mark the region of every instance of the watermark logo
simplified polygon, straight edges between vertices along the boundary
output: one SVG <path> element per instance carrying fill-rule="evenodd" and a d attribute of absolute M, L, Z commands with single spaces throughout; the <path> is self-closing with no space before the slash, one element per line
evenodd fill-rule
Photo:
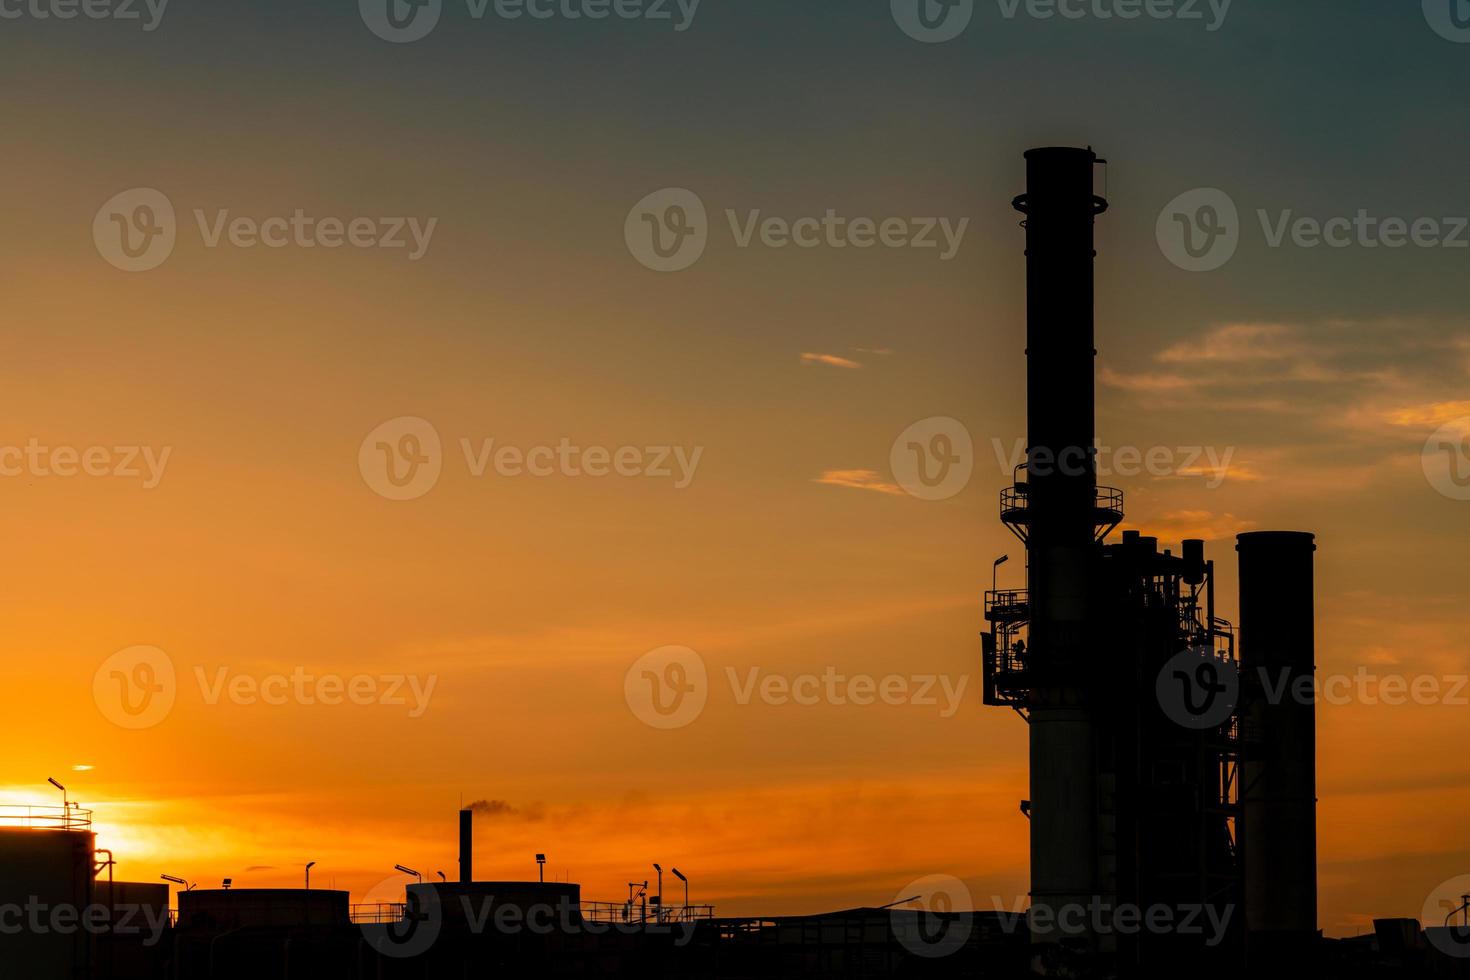
<path fill-rule="evenodd" d="M 974 927 L 971 894 L 962 880 L 946 874 L 936 874 L 917 879 L 901 889 L 890 909 L 890 929 L 901 945 L 910 952 L 920 957 L 937 958 L 949 955 L 964 947 L 969 940 Z"/>
<path fill-rule="evenodd" d="M 943 43 L 954 39 L 964 33 L 973 18 L 975 6 L 974 0 L 891 0 L 891 10 L 894 21 L 910 38 L 923 43 Z"/>
<path fill-rule="evenodd" d="M 636 660 L 626 672 L 624 687 L 625 701 L 635 717 L 651 727 L 664 730 L 682 728 L 694 722 L 704 710 L 709 692 L 707 669 L 702 657 L 695 651 L 687 647 L 671 645 L 649 651 Z"/>
<path fill-rule="evenodd" d="M 367 486 L 380 496 L 393 501 L 414 500 L 427 494 L 437 483 L 442 471 L 443 457 L 439 434 L 432 424 L 422 418 L 406 416 L 385 421 L 371 431 L 360 445 L 358 457 L 359 470 Z"/>
<path fill-rule="evenodd" d="M 408 875 L 399 875 L 381 881 L 366 892 L 363 905 L 375 905 L 384 910 L 383 921 L 363 921 L 359 926 L 367 945 L 381 955 L 396 959 L 412 958 L 428 951 L 439 937 L 444 918 L 441 897 L 433 886 L 407 889 L 418 880 Z M 399 898 L 404 897 L 399 916 Z"/>
<path fill-rule="evenodd" d="M 476 480 L 494 475 L 505 478 L 630 478 L 668 480 L 676 491 L 690 487 L 703 457 L 704 447 L 667 444 L 611 445 L 582 445 L 565 436 L 554 444 L 540 444 L 527 447 L 502 442 L 495 438 L 457 439 L 468 477 Z M 432 424 L 418 417 L 402 417 L 380 424 L 360 443 L 358 457 L 360 473 L 370 489 L 390 500 L 412 500 L 424 496 L 434 487 L 442 472 L 444 462 L 440 438 Z"/>
<path fill-rule="evenodd" d="M 1454 958 L 1470 958 L 1470 875 L 1461 875 L 1440 883 L 1427 898 L 1422 909 L 1421 921 L 1429 942 L 1443 953 Z"/>
<path fill-rule="evenodd" d="M 1431 28 L 1440 36 L 1455 43 L 1470 43 L 1470 4 L 1465 0 L 1423 0 L 1424 15 Z"/>
<path fill-rule="evenodd" d="M 176 217 L 172 203 L 162 192 L 151 188 L 133 188 L 114 195 L 96 213 L 93 224 L 93 241 L 100 255 L 114 267 L 127 272 L 143 272 L 156 268 L 169 258 L 175 246 L 177 235 Z"/>
<path fill-rule="evenodd" d="M 314 216 L 299 208 L 262 218 L 233 214 L 229 208 L 207 210 L 195 207 L 191 213 L 203 247 L 211 250 L 226 247 L 244 250 L 262 248 L 277 250 L 289 247 L 332 250 L 348 247 L 355 249 L 403 250 L 409 262 L 419 261 L 428 253 L 439 219 L 410 216 Z M 93 240 L 100 255 L 113 266 L 128 272 L 143 272 L 156 268 L 172 255 L 180 231 L 173 206 L 166 194 L 151 188 L 137 188 L 117 194 L 99 209 L 93 221 Z"/>
<path fill-rule="evenodd" d="M 933 251 L 940 261 L 949 262 L 959 254 L 971 220 L 967 218 L 900 216 L 877 217 L 844 215 L 830 207 L 822 213 L 787 217 L 770 214 L 759 208 L 740 211 L 728 207 L 722 212 L 734 247 L 743 250 L 759 247 L 773 250 L 830 248 L 836 250 L 905 249 Z M 631 210 L 624 224 L 625 242 L 630 253 L 644 266 L 659 272 L 678 272 L 691 266 L 703 255 L 713 230 L 703 200 L 687 189 L 670 188 L 648 195 Z"/>
<path fill-rule="evenodd" d="M 411 43 L 422 39 L 434 30 L 442 14 L 442 0 L 359 0 L 359 11 L 364 24 L 378 37 L 391 43 Z"/>
<path fill-rule="evenodd" d="M 928 418 L 910 425 L 895 439 L 890 451 L 890 467 L 896 482 L 904 491 L 917 498 L 930 501 L 948 499 L 963 491 L 971 479 L 974 463 L 973 443 L 969 432 L 963 424 L 954 418 L 941 416 Z"/>
<path fill-rule="evenodd" d="M 702 256 L 708 244 L 709 228 L 706 208 L 700 197 L 692 191 L 681 188 L 667 188 L 648 195 L 638 202 L 628 214 L 624 231 L 627 248 L 636 260 L 649 269 L 659 272 L 678 272 L 693 266 Z"/>
<path fill-rule="evenodd" d="M 1210 647 L 1194 647 L 1181 652 L 1165 663 L 1156 680 L 1156 694 L 1160 705 L 1167 717 L 1182 727 L 1195 730 L 1216 728 L 1225 723 L 1234 712 L 1240 689 L 1239 673 L 1233 662 L 1217 657 Z"/>
<path fill-rule="evenodd" d="M 93 699 L 104 717 L 120 727 L 134 730 L 150 728 L 162 722 L 172 710 L 177 694 L 176 672 L 171 657 L 155 646 L 139 645 L 120 650 L 106 659 L 95 672 L 93 680 Z"/>
<path fill-rule="evenodd" d="M 1353 213 L 1322 217 L 1300 214 L 1290 208 L 1273 211 L 1261 207 L 1254 211 L 1264 244 L 1269 248 L 1394 250 L 1409 247 L 1429 249 L 1470 249 L 1470 216 L 1408 216 L 1378 215 L 1367 208 L 1358 208 Z M 1173 264 L 1188 271 L 1206 272 L 1218 269 L 1232 259 L 1246 231 L 1233 198 L 1216 188 L 1202 188 L 1182 194 L 1161 211 L 1155 230 L 1161 251 Z"/>
<path fill-rule="evenodd" d="M 1233 258 L 1241 238 L 1239 213 L 1234 201 L 1227 193 L 1216 188 L 1199 188 L 1181 194 L 1166 205 L 1156 221 L 1156 237 L 1161 251 L 1169 261 L 1179 268 L 1193 272 L 1205 272 L 1219 269 Z"/>
<path fill-rule="evenodd" d="M 1423 471 L 1431 487 L 1447 498 L 1462 501 L 1470 500 L 1470 415 L 1446 423 L 1431 435 L 1423 448 L 1421 460 Z"/>

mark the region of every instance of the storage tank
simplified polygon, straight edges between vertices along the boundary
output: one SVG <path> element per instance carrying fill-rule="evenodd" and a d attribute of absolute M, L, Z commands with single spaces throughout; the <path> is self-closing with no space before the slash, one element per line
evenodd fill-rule
<path fill-rule="evenodd" d="M 91 830 L 91 812 L 74 806 L 21 806 L 0 805 L 0 905 L 18 908 L 6 925 L 21 927 L 0 937 L 0 959 L 5 975 L 37 980 L 68 980 L 87 975 L 92 963 L 93 935 L 82 927 L 83 917 L 94 901 L 95 837 Z"/>
<path fill-rule="evenodd" d="M 277 928 L 304 926 L 346 926 L 350 924 L 348 891 L 327 889 L 196 889 L 177 893 L 180 929 L 204 932 L 266 927 Z"/>

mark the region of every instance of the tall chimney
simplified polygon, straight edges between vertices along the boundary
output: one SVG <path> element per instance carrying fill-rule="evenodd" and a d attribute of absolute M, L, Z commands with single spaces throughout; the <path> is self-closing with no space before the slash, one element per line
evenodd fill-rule
<path fill-rule="evenodd" d="M 1241 845 L 1248 952 L 1252 962 L 1301 962 L 1315 938 L 1317 909 L 1315 799 L 1315 700 L 1311 686 L 1314 670 L 1313 534 L 1301 532 L 1253 532 L 1238 535 L 1240 608 L 1241 722 L 1243 749 L 1240 765 Z"/>
<path fill-rule="evenodd" d="M 473 812 L 471 808 L 464 808 L 459 811 L 459 881 L 466 884 L 473 882 Z"/>
<path fill-rule="evenodd" d="M 1089 666 L 1092 614 L 1089 587 L 1094 578 L 1096 481 L 1094 451 L 1094 217 L 1107 206 L 1092 190 L 1096 156 L 1089 148 L 1049 147 L 1027 150 L 1027 193 L 1013 203 L 1026 217 L 1027 293 L 1027 472 L 1025 481 L 1030 619 L 1030 852 L 1033 907 L 1050 908 L 1050 921 L 1066 906 L 1088 908 L 1099 891 L 1096 725 Z M 1063 934 L 1036 930 L 1037 942 L 1057 942 Z"/>

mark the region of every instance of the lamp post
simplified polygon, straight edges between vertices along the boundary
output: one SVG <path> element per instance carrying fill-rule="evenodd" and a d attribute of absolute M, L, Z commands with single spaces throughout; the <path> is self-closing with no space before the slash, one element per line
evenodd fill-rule
<path fill-rule="evenodd" d="M 182 878 L 166 874 L 159 875 L 161 879 L 180 886 L 183 886 L 185 891 L 191 891 L 194 885 Z"/>
<path fill-rule="evenodd" d="M 683 914 L 685 918 L 690 918 L 689 905 L 689 886 L 687 877 L 676 867 L 672 867 L 670 872 L 684 884 L 684 899 Z"/>
<path fill-rule="evenodd" d="M 656 911 L 656 920 L 661 922 L 663 918 L 663 911 L 662 876 L 663 872 L 660 864 L 654 862 L 653 866 L 657 874 L 657 900 L 658 908 Z"/>
<path fill-rule="evenodd" d="M 546 857 L 544 853 L 538 853 L 534 856 L 538 865 L 538 881 L 544 883 L 544 866 L 546 861 Z"/>
<path fill-rule="evenodd" d="M 68 819 L 70 804 L 68 800 L 66 788 L 60 783 L 56 779 L 48 777 L 48 782 L 62 792 L 63 796 L 63 815 L 61 823 L 64 830 L 70 825 Z"/>
<path fill-rule="evenodd" d="M 312 861 L 305 864 L 305 889 L 309 891 L 310 887 L 310 875 L 311 869 L 317 862 Z"/>
<path fill-rule="evenodd" d="M 998 570 L 999 566 L 1007 562 L 1009 557 L 1007 553 L 998 558 L 993 562 L 992 587 L 992 592 L 997 591 Z"/>
<path fill-rule="evenodd" d="M 407 875 L 414 876 L 421 885 L 422 881 L 422 874 L 414 870 L 400 864 L 395 866 L 395 870 Z"/>

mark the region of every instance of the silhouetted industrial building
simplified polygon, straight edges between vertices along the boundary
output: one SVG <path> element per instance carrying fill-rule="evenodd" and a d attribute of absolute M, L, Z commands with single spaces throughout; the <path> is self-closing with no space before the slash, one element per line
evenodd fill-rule
<path fill-rule="evenodd" d="M 1258 678 L 1284 671 L 1289 682 L 1313 678 L 1313 535 L 1280 531 L 1239 535 L 1241 633 L 1216 614 L 1214 566 L 1201 539 L 1184 540 L 1177 556 L 1135 529 L 1108 541 L 1124 517 L 1123 493 L 1096 483 L 1094 411 L 1093 223 L 1109 204 L 1093 190 L 1099 159 L 1090 149 L 1048 147 L 1027 152 L 1027 192 L 1013 202 L 1025 216 L 1027 267 L 1027 458 L 1001 499 L 1001 519 L 1026 544 L 1028 588 L 987 593 L 984 700 L 1016 709 L 1029 724 L 1032 903 L 1040 911 L 1035 964 L 1044 971 L 1106 976 L 1167 969 L 1235 973 L 1250 959 L 1275 966 L 1308 960 L 1316 941 L 1314 708 L 1310 700 L 1269 699 Z M 1209 913 L 1230 926 L 1226 938 L 1176 929 L 1104 930 L 1076 912 L 1093 908 L 1163 909 L 1171 922 Z M 1174 682 L 1180 684 L 1178 710 L 1171 712 Z"/>
<path fill-rule="evenodd" d="M 1470 958 L 1446 955 L 1445 933 L 1470 944 L 1470 928 L 1386 918 L 1359 940 L 1322 940 L 1317 930 L 1314 707 L 1310 700 L 1278 696 L 1314 676 L 1313 535 L 1263 531 L 1238 536 L 1240 628 L 1216 615 L 1215 568 L 1202 540 L 1184 540 L 1177 555 L 1134 528 L 1112 537 L 1124 519 L 1123 493 L 1097 484 L 1094 448 L 1093 223 L 1109 204 L 1093 190 L 1098 158 L 1090 149 L 1048 147 L 1027 152 L 1027 192 L 1013 203 L 1026 216 L 1028 458 L 1001 496 L 1001 519 L 1026 544 L 1027 588 L 986 592 L 983 701 L 1017 710 L 1029 724 L 1031 914 L 864 907 L 818 915 L 721 918 L 709 906 L 669 905 L 634 886 L 626 902 L 589 902 L 576 883 L 476 881 L 471 810 L 459 812 L 459 880 L 407 884 L 402 901 L 355 907 L 343 890 L 185 888 L 171 918 L 164 885 L 113 882 L 111 856 L 99 861 L 88 812 L 73 805 L 0 811 L 0 903 L 101 910 L 92 928 L 1 930 L 0 975 L 39 979 L 209 980 L 635 976 L 736 978 L 925 976 L 1018 978 L 1037 975 L 1109 977 L 1276 975 L 1470 977 Z M 1210 919 L 1218 929 L 1109 928 L 1104 911 L 1126 908 Z M 125 914 L 144 929 L 125 933 L 118 927 Z"/>

